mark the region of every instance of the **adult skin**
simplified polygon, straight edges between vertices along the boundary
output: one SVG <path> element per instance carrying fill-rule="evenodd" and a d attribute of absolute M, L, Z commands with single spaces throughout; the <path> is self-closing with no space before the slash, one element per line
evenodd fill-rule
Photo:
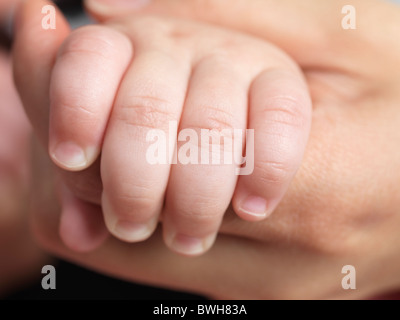
<path fill-rule="evenodd" d="M 244 1 L 187 1 L 188 7 L 176 7 L 178 14 L 190 17 L 190 4 L 197 5 L 196 16 L 241 29 L 269 40 L 280 46 L 293 56 L 303 68 L 313 98 L 314 108 L 312 131 L 303 164 L 281 205 L 269 219 L 255 224 L 239 220 L 232 211 L 228 211 L 215 245 L 205 256 L 189 259 L 173 254 L 163 245 L 159 232 L 146 242 L 133 245 L 125 244 L 111 238 L 100 248 L 89 254 L 78 254 L 66 249 L 58 235 L 59 215 L 50 183 L 52 177 L 46 157 L 38 149 L 37 156 L 37 176 L 33 208 L 34 229 L 41 243 L 51 251 L 97 270 L 126 279 L 197 292 L 216 298 L 268 299 L 273 298 L 364 298 L 395 290 L 400 287 L 400 256 L 400 236 L 396 227 L 400 222 L 399 172 L 400 114 L 400 45 L 397 40 L 400 33 L 400 12 L 398 8 L 379 1 L 356 1 L 358 23 L 357 30 L 344 31 L 341 26 L 341 9 L 345 3 L 341 1 L 327 2 L 310 1 L 300 7 L 296 1 L 256 1 L 254 6 L 246 6 Z M 357 271 L 357 290 L 343 290 L 341 269 L 345 265 L 354 265 Z M 155 6 L 146 10 L 166 11 L 158 1 Z M 207 10 L 201 11 L 198 4 L 206 4 Z"/>
<path fill-rule="evenodd" d="M 46 263 L 46 256 L 35 244 L 29 231 L 28 206 L 30 158 L 29 151 L 30 127 L 14 87 L 12 77 L 11 59 L 5 49 L 0 47 L 0 259 L 1 263 L 0 274 L 0 297 L 37 278 L 40 274 L 41 267 Z"/>
<path fill-rule="evenodd" d="M 31 129 L 13 84 L 11 61 L 10 55 L 6 48 L 7 40 L 5 36 L 3 38 L 0 30 L 0 266 L 0 298 L 17 289 L 40 276 L 41 266 L 46 263 L 46 256 L 35 244 L 29 231 L 28 214 L 29 175 L 30 167 L 29 142 Z M 16 1 L 12 0 L 3 0 L 0 4 L 0 25 L 4 25 Z"/>

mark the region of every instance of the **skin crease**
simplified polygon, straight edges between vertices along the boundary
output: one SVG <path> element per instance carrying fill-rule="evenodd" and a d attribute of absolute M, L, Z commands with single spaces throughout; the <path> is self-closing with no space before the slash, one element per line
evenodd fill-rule
<path fill-rule="evenodd" d="M 100 271 L 126 279 L 197 292 L 216 298 L 277 299 L 341 299 L 353 299 L 369 297 L 395 290 L 400 286 L 399 259 L 400 236 L 398 232 L 400 199 L 398 194 L 400 174 L 396 168 L 400 166 L 399 133 L 400 114 L 398 108 L 400 101 L 399 43 L 395 40 L 399 29 L 399 11 L 390 6 L 370 1 L 376 6 L 375 17 L 359 15 L 359 27 L 356 35 L 327 27 L 332 43 L 321 52 L 322 60 L 314 66 L 308 65 L 309 61 L 303 60 L 305 74 L 312 94 L 314 107 L 312 131 L 303 164 L 282 203 L 268 220 L 254 224 L 240 220 L 229 210 L 226 216 L 215 245 L 206 255 L 191 260 L 169 252 L 162 243 L 159 232 L 146 242 L 129 246 L 111 238 L 100 248 L 90 254 L 80 255 L 65 248 L 58 236 L 59 210 L 50 191 L 52 178 L 44 152 L 36 151 L 36 166 L 46 170 L 37 172 L 33 211 L 34 229 L 41 244 L 53 252 Z M 348 264 L 355 265 L 357 272 L 357 290 L 344 291 L 341 287 L 342 267 Z M 380 14 L 385 14 L 385 24 L 380 23 Z M 364 7 L 359 4 L 362 13 Z"/>

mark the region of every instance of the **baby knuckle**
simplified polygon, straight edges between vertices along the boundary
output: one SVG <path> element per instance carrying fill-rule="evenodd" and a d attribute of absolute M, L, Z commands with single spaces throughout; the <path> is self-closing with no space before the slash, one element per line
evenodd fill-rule
<path fill-rule="evenodd" d="M 122 104 L 117 116 L 118 120 L 130 125 L 137 127 L 152 129 L 165 128 L 170 121 L 176 121 L 177 115 L 175 112 L 171 111 L 170 104 L 168 101 L 159 98 L 147 96 L 149 97 L 134 97 L 129 104 Z"/>
<path fill-rule="evenodd" d="M 133 216 L 139 220 L 146 219 L 149 214 L 153 212 L 158 199 L 155 199 L 154 192 L 148 188 L 143 186 L 133 185 L 130 183 L 120 183 L 120 185 L 110 193 L 110 200 L 114 204 L 113 206 L 121 219 L 125 218 L 129 219 Z"/>
<path fill-rule="evenodd" d="M 197 195 L 196 197 L 192 197 L 188 198 L 185 202 L 183 202 L 179 210 L 181 217 L 194 221 L 200 225 L 207 225 L 214 222 L 217 219 L 222 216 L 226 209 L 226 204 L 220 201 L 220 197 L 209 195 Z"/>
<path fill-rule="evenodd" d="M 299 101 L 291 97 L 284 96 L 280 97 L 274 97 L 269 99 L 264 102 L 264 106 L 262 106 L 261 111 L 262 117 L 266 119 L 269 122 L 277 123 L 286 126 L 298 128 L 304 128 L 309 121 L 307 114 L 304 109 L 302 105 Z"/>
<path fill-rule="evenodd" d="M 60 57 L 73 54 L 85 54 L 99 57 L 103 59 L 108 59 L 119 50 L 117 45 L 118 35 L 116 31 L 97 26 L 88 26 L 79 29 L 72 33 L 60 49 L 59 56 Z"/>
<path fill-rule="evenodd" d="M 292 176 L 292 170 L 291 166 L 283 162 L 265 161 L 259 160 L 255 162 L 255 170 L 259 172 L 259 178 L 263 183 L 270 184 L 276 184 L 281 185 L 286 183 Z"/>
<path fill-rule="evenodd" d="M 220 213 L 214 212 L 210 212 L 205 213 L 204 211 L 199 212 L 198 210 L 182 210 L 182 209 L 178 212 L 179 216 L 179 221 L 177 221 L 177 225 L 178 224 L 186 226 L 188 230 L 191 230 L 199 236 L 202 235 L 206 235 L 214 232 L 220 220 Z"/>
<path fill-rule="evenodd" d="M 200 123 L 196 127 L 203 129 L 212 130 L 216 130 L 220 132 L 231 131 L 235 129 L 242 128 L 238 126 L 238 122 L 233 114 L 221 108 L 209 106 L 201 107 L 199 112 L 200 118 Z"/>

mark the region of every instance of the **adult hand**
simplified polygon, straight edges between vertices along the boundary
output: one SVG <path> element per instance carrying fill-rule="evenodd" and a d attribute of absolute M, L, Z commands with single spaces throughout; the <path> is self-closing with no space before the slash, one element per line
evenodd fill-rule
<path fill-rule="evenodd" d="M 51 194 L 42 192 L 35 197 L 33 219 L 36 233 L 42 244 L 53 252 L 95 269 L 126 279 L 197 292 L 216 298 L 268 299 L 273 298 L 363 298 L 398 289 L 400 285 L 400 264 L 399 249 L 400 197 L 398 193 L 400 177 L 399 125 L 400 121 L 400 44 L 396 41 L 400 28 L 400 12 L 396 7 L 377 1 L 360 1 L 355 4 L 358 9 L 357 30 L 343 31 L 340 22 L 342 1 L 328 2 L 308 1 L 315 6 L 309 8 L 295 1 L 258 1 L 246 7 L 243 1 L 164 1 L 172 5 L 188 2 L 188 7 L 174 7 L 180 15 L 190 16 L 190 4 L 209 4 L 211 20 L 267 38 L 282 46 L 302 65 L 313 97 L 314 111 L 312 132 L 303 164 L 283 202 L 268 220 L 255 224 L 238 220 L 231 210 L 227 213 L 215 246 L 204 256 L 190 259 L 175 255 L 165 248 L 158 233 L 145 243 L 128 245 L 111 238 L 101 248 L 85 256 L 74 253 L 64 247 L 57 233 L 59 220 L 58 211 Z M 357 272 L 357 290 L 343 290 L 341 269 L 345 265 L 353 265 Z M 199 9 L 195 14 L 199 17 L 208 13 Z M 43 190 L 39 185 L 45 180 L 40 176 L 37 191 Z M 375 4 L 373 13 L 367 8 Z M 213 3 L 227 5 L 213 7 Z M 299 36 L 297 30 L 303 30 Z"/>
<path fill-rule="evenodd" d="M 0 3 L 0 23 L 5 23 L 7 19 L 11 16 L 12 12 L 11 12 L 20 0 L 2 0 Z"/>
<path fill-rule="evenodd" d="M 11 60 L 8 54 L 0 48 L 0 297 L 11 291 L 40 275 L 41 264 L 45 263 L 45 256 L 42 252 L 34 243 L 29 228 L 28 213 L 29 185 L 29 168 L 30 160 L 29 149 L 30 127 L 22 108 L 12 81 Z"/>

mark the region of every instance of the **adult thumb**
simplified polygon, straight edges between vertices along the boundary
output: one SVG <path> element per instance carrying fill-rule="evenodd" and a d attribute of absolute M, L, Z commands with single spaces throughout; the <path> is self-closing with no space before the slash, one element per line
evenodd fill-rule
<path fill-rule="evenodd" d="M 43 144 L 47 146 L 49 115 L 49 87 L 52 67 L 55 61 L 58 50 L 61 44 L 70 32 L 69 26 L 62 14 L 51 1 L 35 0 L 29 0 L 21 3 L 17 9 L 15 17 L 14 28 L 13 61 L 14 75 L 15 82 L 26 112 L 35 131 Z"/>
<path fill-rule="evenodd" d="M 315 63 L 315 58 L 312 53 L 319 51 L 325 45 L 330 22 L 326 17 L 332 16 L 332 11 L 341 14 L 340 4 L 335 5 L 335 1 L 328 4 L 324 1 L 307 0 L 303 1 L 293 0 L 85 0 L 86 9 L 95 19 L 102 21 L 135 13 L 142 13 L 164 15 L 194 20 L 199 20 L 248 33 L 267 40 L 277 45 L 291 55 L 302 65 L 309 63 Z M 336 10 L 331 6 L 337 6 Z M 334 17 L 336 23 L 338 17 Z"/>

